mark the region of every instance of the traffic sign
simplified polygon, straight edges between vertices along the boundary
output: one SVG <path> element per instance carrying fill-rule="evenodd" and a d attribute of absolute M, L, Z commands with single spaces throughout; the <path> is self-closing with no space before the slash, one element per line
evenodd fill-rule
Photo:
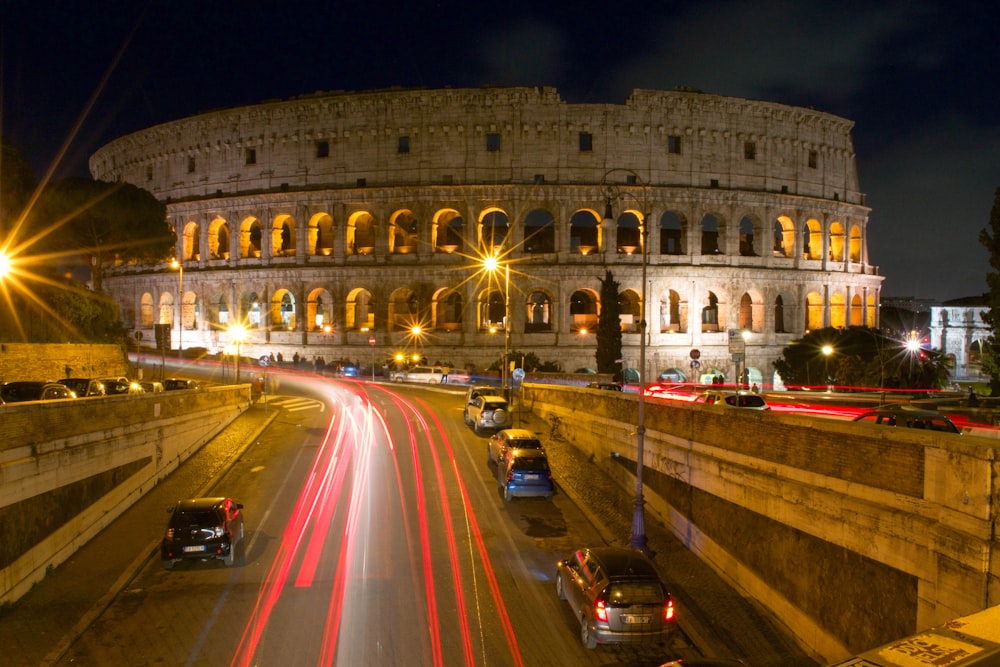
<path fill-rule="evenodd" d="M 259 365 L 262 367 L 267 367 L 269 364 L 269 358 L 267 355 L 263 355 L 259 357 Z"/>
<path fill-rule="evenodd" d="M 515 368 L 512 372 L 512 377 L 514 381 L 519 382 L 523 381 L 525 377 L 525 372 L 523 368 Z"/>
<path fill-rule="evenodd" d="M 370 336 L 368 340 L 368 342 L 370 346 L 374 346 L 376 344 L 376 340 L 375 336 Z"/>

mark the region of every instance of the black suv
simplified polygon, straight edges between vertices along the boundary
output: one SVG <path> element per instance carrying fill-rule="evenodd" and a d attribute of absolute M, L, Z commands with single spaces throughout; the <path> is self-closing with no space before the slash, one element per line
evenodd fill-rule
<path fill-rule="evenodd" d="M 557 563 L 556 584 L 559 598 L 567 601 L 581 625 L 581 641 L 588 648 L 595 648 L 598 643 L 628 643 L 665 640 L 675 626 L 675 607 L 651 561 L 641 551 L 620 547 L 603 547 L 577 550 L 571 557 Z"/>
<path fill-rule="evenodd" d="M 161 555 L 163 567 L 170 570 L 176 562 L 187 559 L 222 559 L 226 566 L 234 565 L 237 548 L 242 546 L 244 531 L 243 505 L 225 497 L 209 497 L 183 500 L 167 510 L 172 514 L 161 544 Z"/>

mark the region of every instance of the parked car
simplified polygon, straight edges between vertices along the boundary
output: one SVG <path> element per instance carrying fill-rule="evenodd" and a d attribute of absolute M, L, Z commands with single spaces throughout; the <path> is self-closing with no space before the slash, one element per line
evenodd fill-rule
<path fill-rule="evenodd" d="M 496 395 L 500 393 L 500 389 L 490 385 L 473 385 L 468 387 L 466 394 L 465 403 L 467 406 L 475 397 L 486 395 Z"/>
<path fill-rule="evenodd" d="M 506 459 L 509 451 L 520 449 L 531 449 L 545 451 L 542 443 L 532 432 L 525 429 L 505 429 L 497 432 L 488 439 L 487 447 L 488 463 L 496 463 L 498 467 L 506 465 Z"/>
<path fill-rule="evenodd" d="M 498 488 L 502 489 L 505 502 L 509 502 L 517 497 L 543 497 L 550 500 L 555 492 L 555 488 L 547 456 L 542 449 L 516 449 L 509 452 L 503 465 L 498 466 Z"/>
<path fill-rule="evenodd" d="M 435 384 L 439 384 L 447 382 L 447 376 L 443 368 L 439 366 L 415 366 L 408 369 L 401 374 L 397 376 L 397 381 L 402 381 L 414 383 Z"/>
<path fill-rule="evenodd" d="M 903 404 L 897 404 L 883 407 L 863 413 L 855 418 L 854 421 L 886 426 L 901 426 L 950 433 L 962 433 L 960 429 L 946 416 L 935 411 L 916 408 Z"/>
<path fill-rule="evenodd" d="M 37 381 L 14 381 L 3 384 L 0 388 L 0 396 L 4 403 L 69 399 L 76 398 L 76 394 L 68 387 L 63 384 Z"/>
<path fill-rule="evenodd" d="M 360 374 L 359 368 L 353 364 L 341 364 L 337 366 L 336 375 L 342 378 L 358 378 Z"/>
<path fill-rule="evenodd" d="M 59 383 L 65 385 L 73 391 L 78 398 L 106 395 L 105 386 L 101 380 L 94 378 L 65 378 L 57 381 Z"/>
<path fill-rule="evenodd" d="M 675 629 L 675 607 L 652 562 L 641 551 L 620 547 L 581 548 L 571 556 L 557 563 L 556 584 L 559 598 L 567 601 L 581 625 L 580 635 L 582 643 L 588 648 L 595 648 L 597 644 L 630 643 L 663 639 Z"/>
<path fill-rule="evenodd" d="M 752 392 L 744 391 L 732 391 L 711 390 L 700 393 L 693 402 L 705 404 L 755 410 L 770 410 L 770 408 L 762 397 Z"/>
<path fill-rule="evenodd" d="M 469 384 L 472 380 L 472 376 L 470 372 L 465 369 L 451 368 L 446 370 L 447 380 L 448 384 Z"/>
<path fill-rule="evenodd" d="M 188 389 L 197 389 L 201 387 L 198 381 L 192 379 L 176 378 L 167 378 L 163 380 L 163 386 L 166 391 L 170 391 Z"/>
<path fill-rule="evenodd" d="M 623 391 L 623 387 L 621 383 L 615 382 L 592 382 L 588 384 L 588 388 L 620 392 Z"/>
<path fill-rule="evenodd" d="M 146 393 L 160 393 L 166 390 L 165 389 L 163 383 L 156 381 L 143 381 L 139 383 L 140 385 Z"/>
<path fill-rule="evenodd" d="M 122 376 L 120 377 L 102 378 L 101 380 L 105 387 L 106 395 L 120 395 L 145 393 L 139 382 L 133 382 Z"/>
<path fill-rule="evenodd" d="M 187 559 L 207 560 L 212 559 L 221 559 L 227 567 L 235 563 L 236 552 L 243 541 L 245 529 L 242 504 L 225 497 L 205 497 L 180 501 L 168 510 L 171 514 L 160 548 L 163 567 L 170 570 L 175 563 Z"/>
<path fill-rule="evenodd" d="M 505 428 L 511 423 L 509 404 L 503 397 L 492 395 L 481 395 L 474 398 L 465 407 L 465 421 L 467 425 L 471 426 L 477 435 L 481 435 L 485 431 L 494 431 Z"/>

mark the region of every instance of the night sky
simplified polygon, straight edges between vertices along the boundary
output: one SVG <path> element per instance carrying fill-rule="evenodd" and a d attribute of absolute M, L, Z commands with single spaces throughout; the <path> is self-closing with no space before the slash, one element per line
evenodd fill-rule
<path fill-rule="evenodd" d="M 347 2 L 134 0 L 0 0 L 2 75 L 0 132 L 28 158 L 42 179 L 51 169 L 54 176 L 87 175 L 87 159 L 98 147 L 124 134 L 200 112 L 323 91 L 423 87 L 478 87 L 486 85 L 554 85 L 567 103 L 623 103 L 633 88 L 672 89 L 681 85 L 711 93 L 810 107 L 852 120 L 861 186 L 870 207 L 870 258 L 886 278 L 883 295 L 944 300 L 986 292 L 987 253 L 978 241 L 1000 182 L 1000 23 L 992 2 L 858 2 L 801 0 L 611 2 L 577 1 L 439 2 L 358 0 Z"/>

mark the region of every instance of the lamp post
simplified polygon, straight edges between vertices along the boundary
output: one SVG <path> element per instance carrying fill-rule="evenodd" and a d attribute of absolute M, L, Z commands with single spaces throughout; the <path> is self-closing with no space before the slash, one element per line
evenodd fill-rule
<path fill-rule="evenodd" d="M 632 176 L 640 187 L 642 195 L 640 218 L 640 239 L 641 274 L 639 331 L 640 335 L 639 364 L 639 377 L 636 438 L 637 451 L 636 456 L 636 492 L 632 524 L 629 543 L 632 548 L 647 552 L 647 537 L 645 532 L 643 482 L 645 421 L 646 340 L 647 265 L 648 207 L 646 187 L 637 173 L 630 169 L 611 169 L 604 174 L 601 183 L 602 187 L 607 185 L 607 177 L 618 170 Z M 612 196 L 609 192 L 606 200 L 605 215 L 602 225 L 609 230 L 613 224 Z M 618 192 L 618 198 L 627 195 L 634 197 L 630 192 Z"/>
<path fill-rule="evenodd" d="M 229 328 L 230 340 L 236 343 L 235 377 L 235 383 L 240 384 L 240 367 L 241 345 L 246 333 L 245 327 L 241 325 L 235 325 Z"/>
<path fill-rule="evenodd" d="M 501 376 L 501 383 L 503 396 L 509 400 L 507 379 L 509 363 L 508 358 L 509 354 L 510 332 L 509 290 L 510 286 L 510 264 L 505 262 L 504 265 L 505 283 L 504 294 L 504 350 L 502 359 Z M 483 266 L 490 274 L 495 275 L 500 266 L 501 261 L 495 250 L 494 253 L 484 259 Z"/>
<path fill-rule="evenodd" d="M 183 289 L 183 264 L 174 257 L 170 263 L 171 269 L 178 271 L 179 286 L 178 295 L 178 343 L 179 357 L 183 358 L 183 314 L 183 300 L 184 296 Z"/>
<path fill-rule="evenodd" d="M 828 392 L 830 389 L 830 380 L 828 370 L 828 365 L 829 357 L 834 353 L 834 347 L 828 344 L 822 347 L 821 350 L 824 356 L 824 383 Z"/>

